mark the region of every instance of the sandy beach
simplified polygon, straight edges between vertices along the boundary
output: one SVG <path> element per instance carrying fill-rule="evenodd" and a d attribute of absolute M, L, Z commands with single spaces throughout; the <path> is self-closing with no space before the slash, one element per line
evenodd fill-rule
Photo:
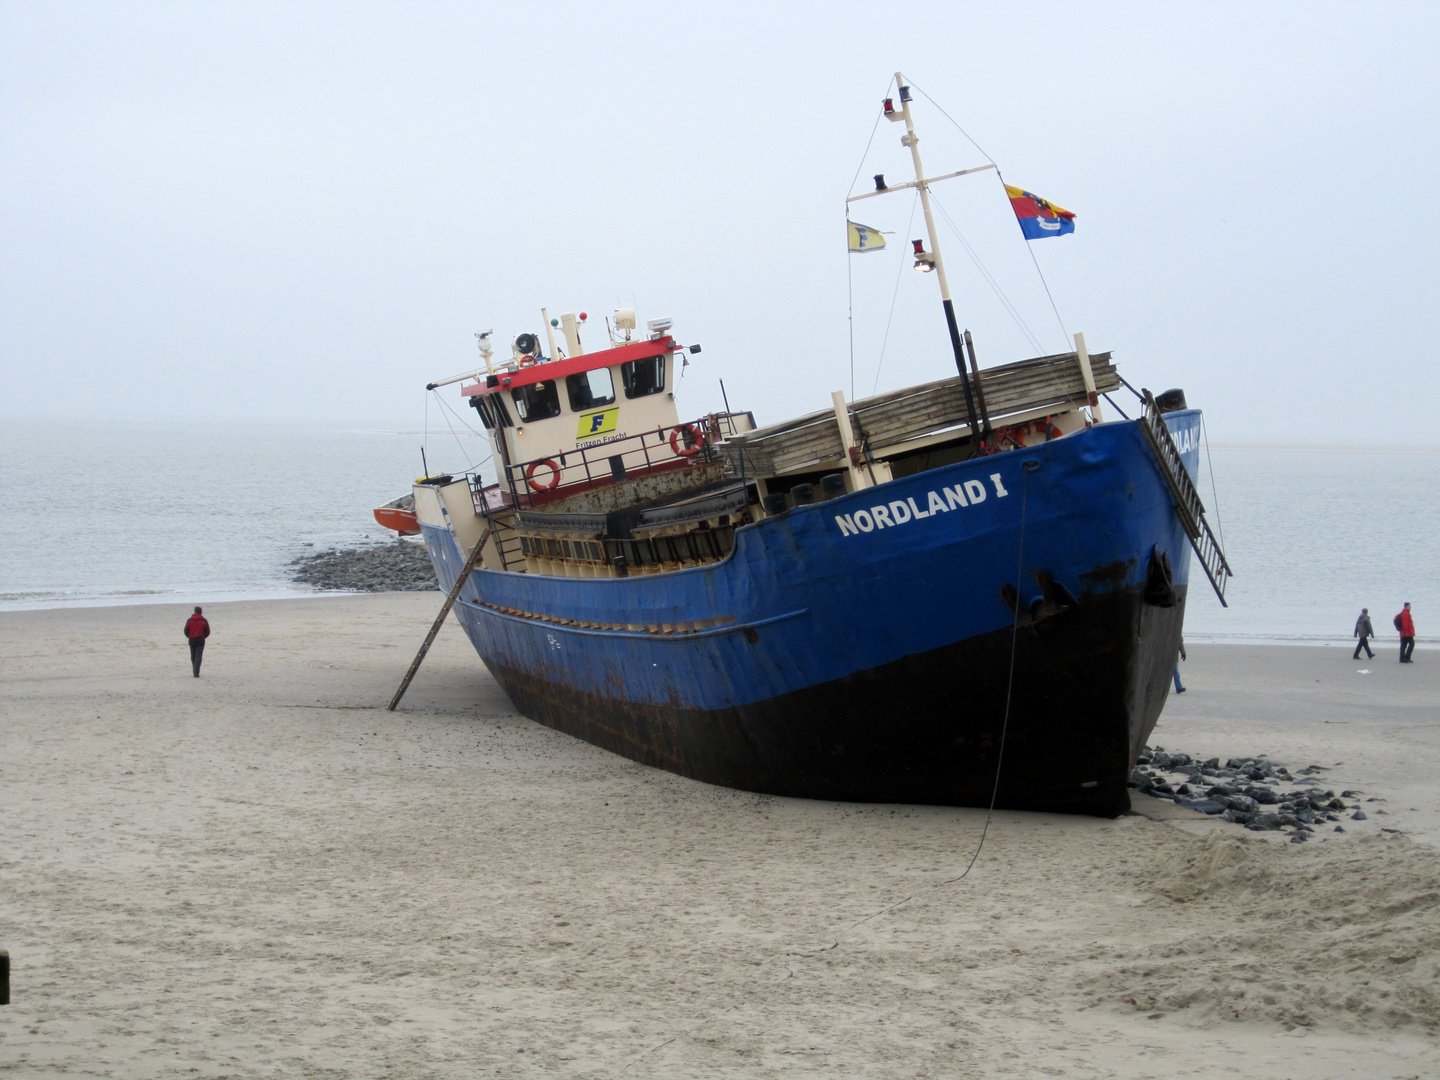
<path fill-rule="evenodd" d="M 1169 749 L 1222 758 L 1266 753 L 1294 769 L 1317 764 L 1324 786 L 1363 792 L 1369 816 L 1296 845 L 1152 800 L 1116 821 L 997 812 L 975 867 L 962 878 L 986 823 L 984 810 L 807 802 L 713 788 L 631 763 L 517 717 L 453 622 L 442 633 L 398 714 L 383 710 L 441 600 L 421 593 L 215 604 L 202 679 L 190 677 L 182 605 L 0 613 L 0 946 L 12 954 L 12 1004 L 0 1009 L 0 1075 L 23 1077 L 894 1077 L 1422 1077 L 1440 1073 L 1440 651 L 1422 651 L 1402 668 L 1391 645 L 1364 663 L 1338 648 L 1194 646 L 1154 740 Z"/>

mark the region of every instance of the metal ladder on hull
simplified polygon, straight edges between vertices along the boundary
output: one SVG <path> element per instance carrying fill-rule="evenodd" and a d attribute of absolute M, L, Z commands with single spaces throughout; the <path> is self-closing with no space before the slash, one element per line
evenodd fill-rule
<path fill-rule="evenodd" d="M 1140 424 L 1161 474 L 1171 492 L 1175 512 L 1186 532 L 1195 553 L 1222 605 L 1228 607 L 1225 597 L 1225 588 L 1233 573 L 1219 543 L 1205 518 L 1205 509 L 1191 479 L 1178 449 L 1151 392 L 1146 388 L 1143 392 L 1143 409 Z"/>
<path fill-rule="evenodd" d="M 514 525 L 503 523 L 496 518 L 481 498 L 477 503 L 486 523 L 490 535 L 493 540 L 492 549 L 499 558 L 505 571 L 514 572 L 524 572 L 526 568 L 526 558 L 522 550 L 520 535 Z"/>

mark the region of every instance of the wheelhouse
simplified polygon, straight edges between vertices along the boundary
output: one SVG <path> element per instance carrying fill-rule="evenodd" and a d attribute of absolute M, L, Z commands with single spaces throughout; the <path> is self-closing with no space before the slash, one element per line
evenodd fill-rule
<path fill-rule="evenodd" d="M 609 349 L 553 360 L 523 355 L 511 368 L 490 373 L 482 380 L 460 387 L 490 432 L 502 459 L 508 464 L 558 458 L 578 451 L 623 441 L 639 433 L 678 427 L 679 418 L 670 381 L 675 354 L 684 350 L 668 335 L 656 339 L 619 344 Z"/>

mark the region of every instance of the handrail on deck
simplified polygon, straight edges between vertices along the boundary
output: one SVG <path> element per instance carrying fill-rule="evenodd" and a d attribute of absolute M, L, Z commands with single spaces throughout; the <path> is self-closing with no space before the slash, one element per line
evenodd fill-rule
<path fill-rule="evenodd" d="M 532 509 L 547 493 L 568 488 L 595 487 L 633 475 L 694 462 L 721 461 L 718 444 L 736 433 L 734 417 L 743 413 L 715 413 L 670 427 L 661 427 L 572 450 L 513 463 L 501 470 L 501 479 L 509 491 L 512 506 L 518 509 Z M 533 481 L 539 481 L 544 487 L 535 488 Z"/>

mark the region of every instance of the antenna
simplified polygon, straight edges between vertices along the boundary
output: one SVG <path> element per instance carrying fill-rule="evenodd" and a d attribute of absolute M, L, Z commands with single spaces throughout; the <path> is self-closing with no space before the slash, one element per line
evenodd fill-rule
<path fill-rule="evenodd" d="M 542 307 L 541 312 L 550 351 L 551 358 L 558 356 L 554 332 L 555 323 L 549 318 L 547 308 Z"/>
<path fill-rule="evenodd" d="M 487 374 L 493 374 L 492 355 L 492 349 L 489 339 L 493 333 L 493 329 L 475 333 L 480 354 L 484 363 Z"/>

